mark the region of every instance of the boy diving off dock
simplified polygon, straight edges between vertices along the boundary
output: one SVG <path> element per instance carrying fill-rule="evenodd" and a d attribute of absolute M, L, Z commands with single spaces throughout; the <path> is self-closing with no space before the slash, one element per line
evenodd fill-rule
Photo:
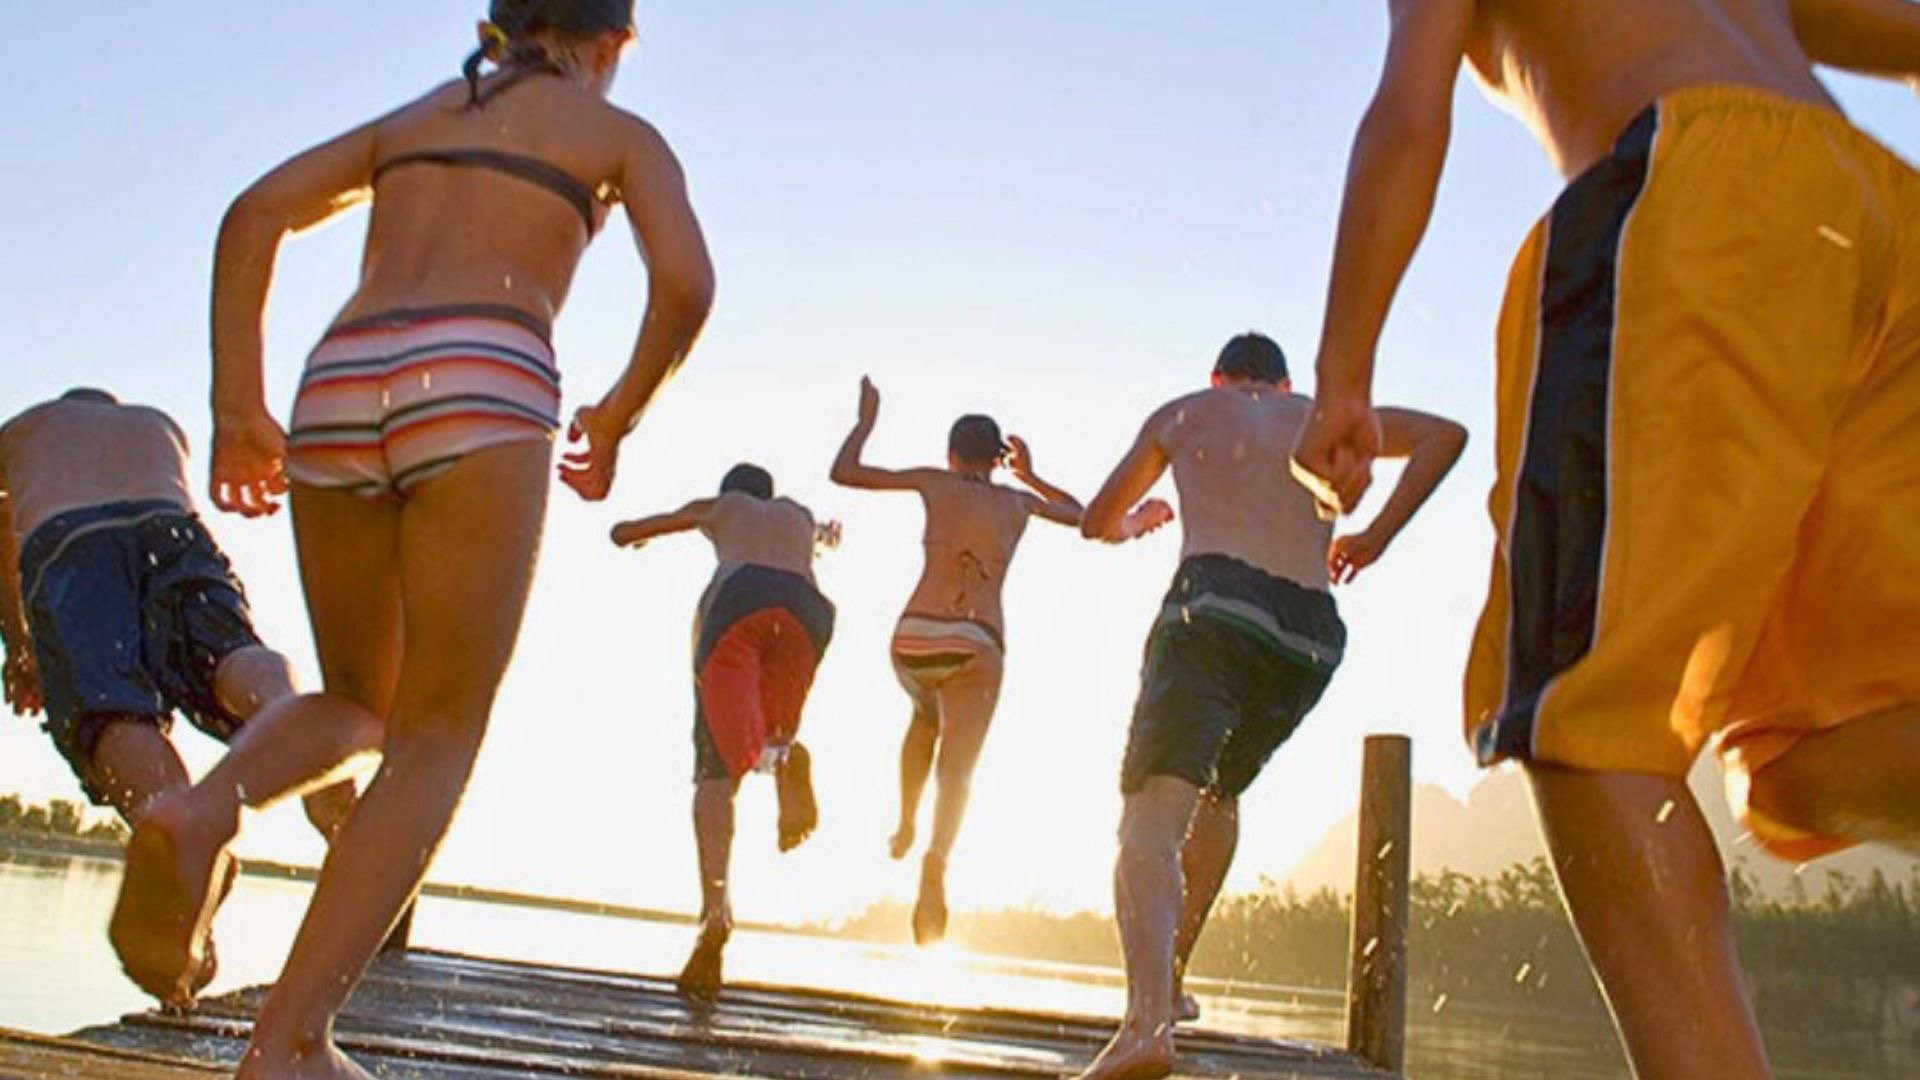
<path fill-rule="evenodd" d="M 1384 453 L 1409 459 L 1398 485 L 1371 526 L 1337 540 L 1311 493 L 1288 474 L 1288 454 L 1314 403 L 1292 391 L 1284 353 L 1264 335 L 1245 334 L 1230 341 L 1218 357 L 1210 388 L 1173 400 L 1155 412 L 1086 512 L 1081 529 L 1088 538 L 1121 543 L 1173 517 L 1164 502 L 1143 499 L 1167 469 L 1173 470 L 1183 524 L 1182 560 L 1151 633 L 1120 782 L 1125 799 L 1115 877 L 1116 908 L 1130 991 L 1123 1027 L 1084 1076 L 1101 1080 L 1137 1080 L 1168 1075 L 1174 1063 L 1173 1023 L 1199 1011 L 1182 989 L 1186 966 L 1233 859 L 1239 836 L 1238 799 L 1317 702 L 1342 658 L 1347 633 L 1329 593 L 1329 580 L 1348 581 L 1379 558 L 1452 467 L 1465 445 L 1465 430 L 1451 421 L 1408 410 L 1380 409 Z"/>
<path fill-rule="evenodd" d="M 732 928 L 728 869 L 734 830 L 734 801 L 742 778 L 757 770 L 774 774 L 779 808 L 779 848 L 785 853 L 811 835 L 819 820 L 809 752 L 797 739 L 803 708 L 819 663 L 832 636 L 836 609 L 816 588 L 812 568 L 816 547 L 838 544 L 838 523 L 819 524 L 805 505 L 774 494 L 773 478 L 758 466 L 739 464 L 726 474 L 717 497 L 696 500 L 673 512 L 620 523 L 611 532 L 615 545 L 638 548 L 657 536 L 698 529 L 712 542 L 719 564 L 698 606 L 695 622 L 695 791 L 693 807 L 702 895 L 701 926 L 697 943 L 677 982 L 683 993 L 705 998 L 721 987 L 723 952 Z"/>
<path fill-rule="evenodd" d="M 154 836 L 140 828 L 165 801 L 187 789 L 191 780 L 167 735 L 176 712 L 222 744 L 231 741 L 263 705 L 294 694 L 293 673 L 285 657 L 262 644 L 253 627 L 243 587 L 196 513 L 186 478 L 187 441 L 173 420 L 157 409 L 121 403 L 105 390 L 78 388 L 26 410 L 0 427 L 0 639 L 5 640 L 5 697 L 17 715 L 44 712 L 44 727 L 95 805 L 111 805 L 135 830 L 128 858 L 142 854 Z M 354 799 L 348 781 L 307 797 L 307 816 L 330 838 Z M 155 996 L 178 1001 L 211 980 L 216 966 L 209 941 L 206 954 L 187 970 L 183 986 L 154 984 L 133 964 L 128 972 Z M 109 932 L 119 946 L 154 912 L 116 910 Z M 238 788 L 246 788 L 245 758 L 224 764 Z M 223 892 L 237 867 L 228 859 L 217 876 Z"/>
<path fill-rule="evenodd" d="M 877 421 L 880 394 L 863 377 L 857 422 L 842 446 L 830 474 L 835 483 L 862 489 L 911 491 L 919 494 L 926 512 L 923 574 L 895 630 L 890 649 L 896 675 L 912 700 L 913 717 L 902 747 L 900 819 L 889 848 L 895 859 L 904 858 L 914 844 L 919 804 L 930 774 L 938 777 L 932 836 L 925 853 L 912 927 L 916 943 L 930 944 L 944 937 L 947 920 L 945 873 L 967 803 L 973 773 L 998 700 L 1004 660 L 1002 590 L 1008 568 L 1031 517 L 1078 526 L 1082 507 L 1073 496 L 1037 477 L 1027 445 L 1016 436 L 1003 441 L 997 424 L 989 416 L 964 415 L 950 429 L 947 467 L 894 470 L 865 465 L 860 457 Z M 1004 464 L 1030 491 L 995 485 L 992 473 Z"/>

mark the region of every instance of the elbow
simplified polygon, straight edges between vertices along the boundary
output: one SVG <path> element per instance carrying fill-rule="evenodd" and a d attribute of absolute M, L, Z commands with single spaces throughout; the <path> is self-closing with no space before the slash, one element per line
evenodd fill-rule
<path fill-rule="evenodd" d="M 703 261 L 698 266 L 682 273 L 664 277 L 653 284 L 651 303 L 656 307 L 674 315 L 677 320 L 697 328 L 704 324 L 713 306 L 717 289 L 715 274 L 710 263 Z"/>
<path fill-rule="evenodd" d="M 1094 505 L 1082 511 L 1079 518 L 1078 527 L 1083 538 L 1111 543 L 1116 542 L 1120 539 L 1119 532 L 1120 519 L 1097 501 Z"/>
<path fill-rule="evenodd" d="M 1450 138 L 1450 101 L 1434 102 L 1426 100 L 1424 95 L 1383 93 L 1371 103 L 1360 123 L 1356 138 L 1356 146 L 1360 151 L 1376 153 L 1393 160 L 1429 163 L 1436 169 L 1444 157 Z"/>
<path fill-rule="evenodd" d="M 1445 420 L 1436 436 L 1441 452 L 1449 464 L 1457 461 L 1468 444 L 1469 436 L 1467 429 L 1455 421 Z"/>
<path fill-rule="evenodd" d="M 221 221 L 220 236 L 224 240 L 264 234 L 279 235 L 286 231 L 288 218 L 285 212 L 265 190 L 257 185 L 246 189 L 230 204 Z"/>

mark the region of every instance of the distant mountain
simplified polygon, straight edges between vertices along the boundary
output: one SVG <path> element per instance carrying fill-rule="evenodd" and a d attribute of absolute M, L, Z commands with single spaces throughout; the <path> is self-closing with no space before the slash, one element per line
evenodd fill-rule
<path fill-rule="evenodd" d="M 1520 771 L 1510 767 L 1491 772 L 1469 792 L 1464 802 L 1437 786 L 1416 784 L 1413 795 L 1413 870 L 1416 875 L 1450 869 L 1472 876 L 1494 876 L 1510 865 L 1545 855 L 1527 783 Z M 1765 854 L 1733 819 L 1717 768 L 1705 759 L 1689 781 L 1729 864 L 1739 866 L 1755 877 L 1766 894 L 1789 897 L 1797 875 L 1808 895 L 1819 896 L 1830 871 L 1864 878 L 1879 868 L 1891 879 L 1903 881 L 1920 866 L 1920 861 L 1882 848 L 1860 847 L 1798 867 Z M 1332 827 L 1320 842 L 1279 880 L 1305 894 L 1327 887 L 1343 893 L 1353 888 L 1355 817 L 1350 815 Z"/>

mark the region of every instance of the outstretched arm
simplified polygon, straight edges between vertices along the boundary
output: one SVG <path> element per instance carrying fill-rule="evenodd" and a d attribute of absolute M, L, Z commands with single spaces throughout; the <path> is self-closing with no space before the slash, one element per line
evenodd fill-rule
<path fill-rule="evenodd" d="M 689 200 L 684 174 L 672 151 L 658 132 L 644 121 L 630 117 L 619 184 L 637 248 L 648 273 L 648 299 L 635 347 L 621 377 L 598 403 L 578 409 L 568 432 L 569 441 L 587 445 L 564 455 L 559 477 L 585 500 L 605 499 L 613 484 L 620 443 L 633 428 L 662 385 L 686 359 L 707 319 L 715 292 L 714 271 L 702 231 Z"/>
<path fill-rule="evenodd" d="M 867 465 L 861 460 L 865 445 L 877 422 L 880 399 L 877 389 L 868 378 L 862 377 L 857 422 L 844 441 L 830 471 L 830 479 L 839 485 L 870 490 L 921 490 L 938 471 L 928 469 L 891 470 Z"/>
<path fill-rule="evenodd" d="M 1170 464 L 1161 436 L 1168 421 L 1167 409 L 1163 407 L 1146 422 L 1133 445 L 1085 510 L 1080 524 L 1083 537 L 1117 543 L 1143 536 L 1173 520 L 1172 508 L 1159 498 L 1142 501 Z"/>
<path fill-rule="evenodd" d="M 211 457 L 211 499 L 218 508 L 251 517 L 274 513 L 286 488 L 284 473 L 285 435 L 266 407 L 264 388 L 262 318 L 279 245 L 286 236 L 317 225 L 365 199 L 371 188 L 377 120 L 300 154 L 263 176 L 236 198 L 223 217 L 218 236 L 214 266 L 211 326 L 213 359 L 212 402 L 214 429 Z"/>
<path fill-rule="evenodd" d="M 717 500 L 710 498 L 693 500 L 676 511 L 640 518 L 616 524 L 611 531 L 612 542 L 619 547 L 639 547 L 655 537 L 701 528 L 706 522 Z"/>
<path fill-rule="evenodd" d="M 1034 492 L 1035 496 L 1030 503 L 1030 513 L 1059 524 L 1076 527 L 1081 524 L 1084 512 L 1082 504 L 1072 494 L 1045 481 L 1034 471 L 1031 452 L 1027 442 L 1018 436 L 1009 436 L 1008 441 L 1011 448 L 1007 464 L 1013 475 Z"/>
<path fill-rule="evenodd" d="M 1408 409 L 1382 408 L 1376 411 L 1382 436 L 1382 456 L 1409 460 L 1390 496 L 1372 522 L 1362 531 L 1337 538 L 1329 549 L 1329 578 L 1336 583 L 1350 582 L 1363 569 L 1377 560 L 1455 465 L 1467 442 L 1467 430 L 1451 420 Z"/>
<path fill-rule="evenodd" d="M 1857 73 L 1909 80 L 1920 91 L 1920 4 L 1909 0 L 1791 0 L 1791 11 L 1796 34 L 1810 57 L 1819 63 Z"/>
<path fill-rule="evenodd" d="M 16 715 L 27 715 L 41 710 L 42 702 L 37 667 L 25 614 L 14 530 L 12 490 L 6 478 L 4 453 L 0 453 L 0 645 L 4 645 L 4 696 Z"/>
<path fill-rule="evenodd" d="M 1316 407 L 1294 450 L 1295 471 L 1326 506 L 1344 512 L 1356 505 L 1370 482 L 1371 461 L 1380 451 L 1380 433 L 1370 407 L 1375 348 L 1396 290 L 1427 227 L 1449 143 L 1453 90 L 1474 14 L 1475 0 L 1390 0 L 1391 30 L 1387 56 L 1378 87 L 1355 137 L 1341 213 L 1317 367 Z"/>

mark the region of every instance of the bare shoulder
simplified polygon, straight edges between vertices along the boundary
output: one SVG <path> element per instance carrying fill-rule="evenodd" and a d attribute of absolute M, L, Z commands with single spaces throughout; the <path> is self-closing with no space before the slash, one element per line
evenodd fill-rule
<path fill-rule="evenodd" d="M 810 524 L 815 520 L 813 512 L 807 506 L 789 497 L 782 496 L 774 500 L 774 505 L 781 510 L 790 514 L 796 515 Z"/>
<path fill-rule="evenodd" d="M 1188 431 L 1204 427 L 1218 407 L 1219 391 L 1209 388 L 1180 396 L 1164 404 L 1151 415 L 1143 427 L 1143 436 L 1152 438 L 1164 447 L 1172 445 Z"/>

